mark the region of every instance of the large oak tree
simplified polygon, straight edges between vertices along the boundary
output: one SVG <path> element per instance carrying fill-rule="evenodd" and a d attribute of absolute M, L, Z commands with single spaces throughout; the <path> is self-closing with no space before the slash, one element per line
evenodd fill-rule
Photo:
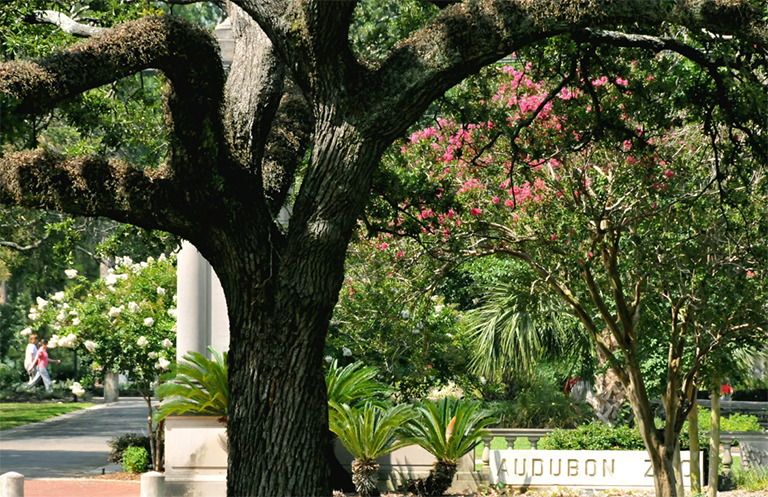
<path fill-rule="evenodd" d="M 171 16 L 149 17 L 117 26 L 43 59 L 0 64 L 0 93 L 4 115 L 17 116 L 42 111 L 87 90 L 152 67 L 167 77 L 166 120 L 169 144 L 165 163 L 157 169 L 106 157 L 61 155 L 43 148 L 5 155 L 0 161 L 0 202 L 90 216 L 103 216 L 151 229 L 165 230 L 190 240 L 213 266 L 222 283 L 227 300 L 231 330 L 230 374 L 231 390 L 228 495 L 329 495 L 326 453 L 327 413 L 322 367 L 323 346 L 329 320 L 343 281 L 344 259 L 350 235 L 370 195 L 371 180 L 384 150 L 420 117 L 429 104 L 462 79 L 515 50 L 555 36 L 577 36 L 594 41 L 681 52 L 708 68 L 715 85 L 729 60 L 685 44 L 691 33 L 706 33 L 722 44 L 737 40 L 763 55 L 768 48 L 764 3 L 758 0 L 493 0 L 461 2 L 435 1 L 443 9 L 420 29 L 394 46 L 383 59 L 369 62 L 352 51 L 348 31 L 357 2 L 308 0 L 237 0 L 228 5 L 234 28 L 235 54 L 230 72 L 225 78 L 215 41 L 205 32 Z M 276 215 L 289 198 L 293 214 L 287 227 L 279 225 Z"/>

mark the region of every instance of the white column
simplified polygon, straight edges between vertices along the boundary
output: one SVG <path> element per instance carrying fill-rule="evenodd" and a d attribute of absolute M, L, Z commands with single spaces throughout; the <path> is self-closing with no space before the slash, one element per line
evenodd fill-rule
<path fill-rule="evenodd" d="M 165 475 L 158 472 L 152 471 L 142 474 L 141 479 L 141 484 L 140 493 L 141 497 L 166 497 L 165 479 Z"/>
<path fill-rule="evenodd" d="M 211 308 L 210 319 L 210 328 L 211 332 L 210 343 L 216 350 L 221 351 L 229 350 L 229 329 L 228 314 L 226 300 L 223 289 L 219 280 L 212 268 L 210 268 L 211 276 L 211 297 L 210 302 Z"/>
<path fill-rule="evenodd" d="M 0 476 L 0 496 L 5 497 L 24 497 L 24 476 L 16 472 L 8 472 Z"/>
<path fill-rule="evenodd" d="M 181 359 L 188 351 L 194 351 L 206 354 L 209 342 L 210 304 L 210 266 L 193 245 L 184 240 L 177 259 L 177 360 Z"/>

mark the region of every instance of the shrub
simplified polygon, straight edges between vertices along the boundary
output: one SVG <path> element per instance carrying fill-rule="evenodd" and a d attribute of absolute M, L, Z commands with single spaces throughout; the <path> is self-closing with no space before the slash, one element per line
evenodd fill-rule
<path fill-rule="evenodd" d="M 143 447 L 130 446 L 124 451 L 122 465 L 124 471 L 132 473 L 142 473 L 146 471 L 150 463 L 148 451 Z"/>
<path fill-rule="evenodd" d="M 499 418 L 499 427 L 510 428 L 574 428 L 591 420 L 593 415 L 593 409 L 587 404 L 575 403 L 561 392 L 550 389 L 528 389 L 521 392 L 514 401 L 497 402 L 489 406 L 494 415 Z"/>
<path fill-rule="evenodd" d="M 150 451 L 150 441 L 148 436 L 143 436 L 133 433 L 127 433 L 127 434 L 112 438 L 111 440 L 107 442 L 111 449 L 110 453 L 108 456 L 108 462 L 119 464 L 123 463 L 124 454 L 127 449 L 131 447 L 139 447 L 144 449 L 148 454 Z"/>
<path fill-rule="evenodd" d="M 737 466 L 734 469 L 734 477 L 737 488 L 754 492 L 764 490 L 768 490 L 768 468 L 749 468 L 745 469 Z"/>
<path fill-rule="evenodd" d="M 646 450 L 639 432 L 636 428 L 630 428 L 626 426 L 613 427 L 599 422 L 593 422 L 571 430 L 557 429 L 541 439 L 538 444 L 538 448 L 552 450 Z"/>

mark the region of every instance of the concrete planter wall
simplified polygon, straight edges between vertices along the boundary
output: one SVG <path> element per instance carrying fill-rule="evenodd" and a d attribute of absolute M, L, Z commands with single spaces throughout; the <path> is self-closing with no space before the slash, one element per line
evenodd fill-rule
<path fill-rule="evenodd" d="M 226 495 L 227 454 L 226 446 L 227 440 L 225 427 L 213 416 L 169 416 L 165 423 L 165 461 L 166 491 L 167 497 L 213 497 Z"/>
<path fill-rule="evenodd" d="M 199 416 L 169 416 L 165 422 L 166 472 L 166 497 L 214 497 L 226 495 L 227 453 L 226 448 L 226 430 L 215 417 Z M 398 450 L 379 459 L 380 469 L 380 479 L 379 486 L 382 491 L 395 489 L 404 478 L 426 478 L 435 461 L 433 456 L 419 446 L 410 446 Z M 456 478 L 449 492 L 466 493 L 476 490 L 478 483 L 488 479 L 474 470 L 474 451 L 460 459 Z M 352 457 L 338 440 L 334 451 L 342 465 L 351 473 Z"/>
<path fill-rule="evenodd" d="M 379 482 L 378 486 L 381 491 L 394 491 L 407 479 L 426 478 L 436 461 L 434 456 L 421 447 L 413 445 L 399 449 L 378 459 L 379 466 Z M 475 470 L 474 449 L 459 460 L 457 474 L 448 492 L 466 494 L 475 491 L 477 487 L 487 481 L 487 476 Z M 351 465 L 353 457 L 337 438 L 334 450 L 337 458 L 344 468 L 351 474 Z"/>

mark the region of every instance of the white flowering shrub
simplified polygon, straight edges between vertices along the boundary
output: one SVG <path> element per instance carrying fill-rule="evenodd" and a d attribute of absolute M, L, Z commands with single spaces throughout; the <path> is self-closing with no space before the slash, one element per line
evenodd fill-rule
<path fill-rule="evenodd" d="M 49 348 L 59 347 L 77 349 L 79 355 L 92 361 L 90 369 L 94 376 L 101 376 L 104 371 L 124 372 L 140 391 L 148 392 L 156 376 L 166 370 L 175 359 L 175 302 L 176 282 L 175 257 L 153 259 L 137 264 L 127 258 L 117 258 L 117 264 L 106 277 L 96 281 L 88 281 L 73 270 L 66 270 L 69 286 L 46 298 L 37 298 L 37 304 L 29 310 L 30 327 L 22 331 L 23 335 L 34 332 L 43 337 L 49 337 Z"/>

